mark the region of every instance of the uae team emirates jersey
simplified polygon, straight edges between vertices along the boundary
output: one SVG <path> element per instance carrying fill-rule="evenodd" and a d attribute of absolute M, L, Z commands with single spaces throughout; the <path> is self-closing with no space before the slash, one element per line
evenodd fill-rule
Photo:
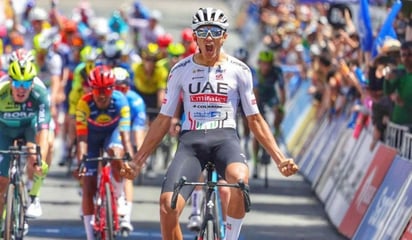
<path fill-rule="evenodd" d="M 229 128 L 236 128 L 236 118 L 237 108 L 240 102 L 246 116 L 259 113 L 253 91 L 253 83 L 251 71 L 249 67 L 239 60 L 230 56 L 218 66 L 210 67 L 199 65 L 193 62 L 193 57 L 189 56 L 178 63 L 173 67 L 169 75 L 166 95 L 161 108 L 161 113 L 168 116 L 173 116 L 181 97 L 183 97 L 184 109 L 184 118 L 182 126 L 182 130 L 195 130 L 206 129 Z"/>

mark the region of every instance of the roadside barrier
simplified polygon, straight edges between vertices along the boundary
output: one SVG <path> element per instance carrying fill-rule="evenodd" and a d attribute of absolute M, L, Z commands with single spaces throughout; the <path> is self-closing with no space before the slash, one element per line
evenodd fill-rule
<path fill-rule="evenodd" d="M 409 128 L 408 126 L 400 125 L 392 122 L 388 122 L 385 134 L 385 143 L 390 146 L 396 148 L 400 153 L 402 150 L 402 145 L 403 135 L 408 132 Z"/>
<path fill-rule="evenodd" d="M 408 159 L 412 159 L 412 133 L 404 133 L 403 138 L 401 150 L 400 155 L 405 158 Z"/>
<path fill-rule="evenodd" d="M 384 141 L 377 144 L 374 149 L 370 149 L 373 127 L 370 123 L 365 125 L 359 135 L 355 137 L 353 133 L 354 129 L 348 127 L 348 116 L 329 118 L 315 121 L 312 106 L 305 106 L 298 119 L 293 119 L 294 128 L 288 128 L 286 144 L 289 151 L 300 167 L 300 172 L 312 187 L 315 193 L 323 204 L 328 217 L 338 232 L 350 239 L 393 239 L 412 240 L 412 146 L 412 133 L 408 133 L 409 127 L 389 122 Z M 291 108 L 297 107 L 299 104 L 290 104 Z M 295 99 L 299 98 L 299 89 L 296 93 Z M 293 112 L 297 110 L 289 108 L 287 112 Z"/>

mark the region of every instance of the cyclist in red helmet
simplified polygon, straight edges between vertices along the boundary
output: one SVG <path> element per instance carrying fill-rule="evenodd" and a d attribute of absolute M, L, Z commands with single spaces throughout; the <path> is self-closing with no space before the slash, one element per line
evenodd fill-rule
<path fill-rule="evenodd" d="M 168 56 L 168 54 L 167 49 L 169 45 L 173 42 L 173 38 L 171 34 L 170 33 L 166 33 L 162 35 L 160 35 L 157 39 L 157 45 L 159 46 L 160 54 L 161 55 L 160 58 L 164 58 Z"/>
<path fill-rule="evenodd" d="M 114 74 L 110 68 L 106 66 L 96 66 L 90 73 L 88 77 L 88 83 L 91 88 L 91 92 L 85 94 L 79 101 L 76 111 L 76 133 L 78 142 L 77 149 L 78 149 L 77 156 L 79 163 L 85 155 L 89 157 L 96 157 L 101 156 L 101 150 L 103 150 L 110 156 L 122 157 L 126 152 L 133 153 L 132 146 L 130 140 L 130 109 L 127 98 L 120 92 L 114 89 L 115 82 L 115 78 Z M 94 205 L 93 198 L 96 194 L 98 166 L 97 162 L 84 162 L 85 169 L 82 173 L 83 182 L 82 189 L 82 209 L 85 229 L 88 240 L 94 239 L 93 232 L 93 227 L 91 223 L 94 210 Z M 113 184 L 116 198 L 120 196 L 123 188 L 123 180 L 119 174 L 121 163 L 114 160 L 111 164 L 113 170 L 112 173 L 114 179 Z"/>
<path fill-rule="evenodd" d="M 193 31 L 191 28 L 184 28 L 181 33 L 181 42 L 184 46 L 185 48 L 185 52 L 182 57 L 186 57 L 190 55 L 195 53 L 197 50 L 197 45 L 195 41 L 194 42 Z"/>

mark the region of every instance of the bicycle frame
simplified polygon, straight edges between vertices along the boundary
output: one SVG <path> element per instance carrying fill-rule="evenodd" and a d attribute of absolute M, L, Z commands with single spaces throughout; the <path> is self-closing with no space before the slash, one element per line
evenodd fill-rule
<path fill-rule="evenodd" d="M 10 146 L 8 150 L 0 151 L 1 154 L 9 154 L 11 157 L 9 171 L 9 176 L 10 180 L 6 195 L 6 202 L 5 206 L 6 210 L 4 234 L 4 240 L 15 239 L 23 239 L 24 235 L 25 212 L 27 208 L 28 197 L 26 188 L 22 178 L 22 166 L 28 155 L 35 154 L 37 155 L 37 164 L 41 167 L 40 147 L 36 146 L 36 153 L 29 153 L 27 147 L 23 145 L 24 141 L 17 141 L 17 146 Z"/>
<path fill-rule="evenodd" d="M 111 181 L 111 168 L 109 163 L 105 163 L 101 168 L 100 175 L 98 179 L 98 187 L 96 195 L 95 212 L 95 219 L 94 230 L 101 233 L 102 239 L 113 239 L 111 238 L 119 229 L 119 221 L 117 213 L 117 208 L 116 199 L 113 193 L 113 187 Z"/>
<path fill-rule="evenodd" d="M 171 208 L 174 209 L 176 208 L 178 194 L 183 186 L 202 186 L 206 187 L 205 196 L 205 205 L 203 209 L 203 219 L 201 229 L 198 234 L 197 240 L 219 240 L 223 239 L 225 235 L 225 231 L 223 223 L 223 217 L 221 211 L 220 197 L 218 191 L 218 187 L 227 187 L 238 188 L 242 191 L 244 198 L 244 205 L 246 213 L 250 211 L 250 206 L 249 187 L 242 180 L 235 184 L 223 183 L 218 183 L 217 174 L 215 170 L 215 166 L 212 162 L 208 162 L 205 167 L 207 174 L 206 182 L 188 182 L 184 175 L 175 185 L 175 186 L 171 201 Z"/>
<path fill-rule="evenodd" d="M 115 195 L 113 193 L 114 189 L 111 180 L 111 170 L 110 161 L 115 160 L 129 160 L 130 157 L 127 153 L 124 158 L 112 157 L 106 157 L 88 158 L 84 155 L 82 163 L 89 161 L 101 161 L 101 168 L 98 175 L 97 189 L 95 199 L 95 217 L 93 226 L 97 239 L 107 240 L 106 239 L 112 240 L 119 231 L 120 230 L 118 213 L 117 212 L 117 203 Z M 79 168 L 82 169 L 83 165 Z"/>

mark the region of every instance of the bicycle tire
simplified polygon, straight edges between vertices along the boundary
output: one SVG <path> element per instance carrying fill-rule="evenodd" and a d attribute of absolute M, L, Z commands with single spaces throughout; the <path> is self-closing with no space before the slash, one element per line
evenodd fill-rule
<path fill-rule="evenodd" d="M 24 184 L 23 182 L 19 182 L 19 191 L 17 195 L 18 197 L 17 201 L 18 205 L 18 235 L 17 233 L 18 239 L 23 239 L 25 230 L 24 227 L 26 226 L 24 226 L 26 218 L 25 215 L 25 211 L 27 200 L 27 199 L 24 194 L 27 193 L 26 188 L 25 190 Z"/>
<path fill-rule="evenodd" d="M 206 226 L 206 232 L 205 230 L 206 237 L 205 235 L 204 240 L 215 240 L 215 224 L 212 220 L 208 220 Z"/>
<path fill-rule="evenodd" d="M 75 155 L 75 151 L 76 151 L 74 146 L 70 148 L 68 155 L 66 160 L 65 160 L 67 165 L 66 174 L 67 176 L 71 176 L 73 172 L 74 160 Z"/>
<path fill-rule="evenodd" d="M 7 192 L 6 209 L 5 223 L 4 232 L 4 240 L 10 240 L 15 239 L 13 235 L 15 231 L 13 231 L 15 219 L 14 210 L 14 196 L 15 186 L 14 184 L 10 184 L 9 183 Z"/>
<path fill-rule="evenodd" d="M 106 182 L 105 185 L 105 197 L 104 202 L 105 206 L 105 228 L 107 236 L 106 239 L 113 240 L 114 240 L 114 227 L 112 203 L 112 197 L 109 183 Z"/>

